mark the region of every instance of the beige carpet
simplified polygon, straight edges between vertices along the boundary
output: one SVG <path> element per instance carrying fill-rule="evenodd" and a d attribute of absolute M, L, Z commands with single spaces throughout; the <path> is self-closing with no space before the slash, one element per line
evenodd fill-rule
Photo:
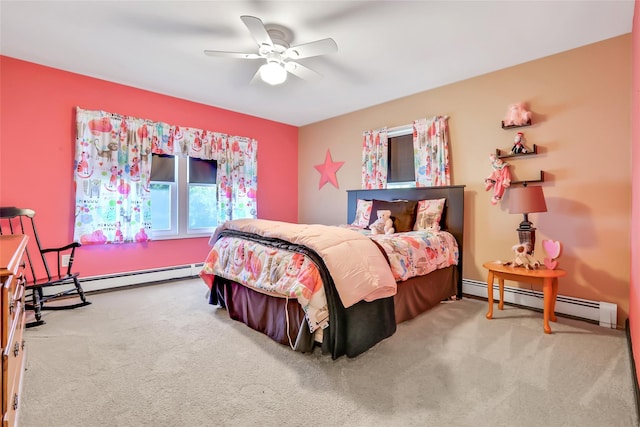
<path fill-rule="evenodd" d="M 552 326 L 554 335 L 543 334 L 541 313 L 507 306 L 503 312 L 494 310 L 494 321 L 485 319 L 486 301 L 471 299 L 442 304 L 418 318 L 400 325 L 396 334 L 357 358 L 332 360 L 317 349 L 313 354 L 299 354 L 228 318 L 226 311 L 207 304 L 205 284 L 196 279 L 91 295 L 92 305 L 71 311 L 45 312 L 46 325 L 27 330 L 27 368 L 24 379 L 20 417 L 20 426 L 344 426 L 637 426 L 634 390 L 625 332 L 560 317 Z"/>

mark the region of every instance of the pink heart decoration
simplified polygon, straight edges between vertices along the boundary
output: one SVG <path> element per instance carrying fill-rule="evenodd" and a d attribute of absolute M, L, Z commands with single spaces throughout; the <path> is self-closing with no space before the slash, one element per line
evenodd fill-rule
<path fill-rule="evenodd" d="M 559 257 L 561 250 L 561 246 L 560 242 L 551 240 L 543 240 L 542 243 L 544 249 L 547 255 L 550 259 L 554 259 Z"/>
<path fill-rule="evenodd" d="M 549 258 L 544 258 L 544 263 L 547 269 L 548 269 L 552 270 L 556 268 L 558 264 L 558 262 Z"/>

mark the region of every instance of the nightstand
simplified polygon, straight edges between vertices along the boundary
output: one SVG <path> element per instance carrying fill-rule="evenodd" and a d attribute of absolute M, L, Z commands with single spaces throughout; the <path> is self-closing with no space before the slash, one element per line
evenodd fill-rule
<path fill-rule="evenodd" d="M 530 270 L 522 267 L 513 267 L 504 265 L 498 262 L 487 262 L 482 265 L 488 270 L 487 284 L 489 308 L 485 318 L 492 319 L 493 315 L 493 285 L 496 278 L 498 279 L 500 300 L 498 306 L 499 310 L 503 310 L 504 300 L 504 280 L 509 280 L 513 281 L 533 284 L 542 286 L 544 297 L 544 332 L 548 334 L 552 333 L 551 329 L 549 325 L 549 320 L 556 322 L 555 310 L 555 306 L 558 289 L 558 278 L 566 275 L 566 271 L 559 269 L 551 269 L 542 268 L 534 270 Z"/>

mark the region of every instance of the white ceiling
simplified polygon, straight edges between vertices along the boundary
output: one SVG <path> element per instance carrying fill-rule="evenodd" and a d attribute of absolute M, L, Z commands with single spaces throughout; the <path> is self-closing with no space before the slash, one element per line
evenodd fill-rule
<path fill-rule="evenodd" d="M 151 91 L 297 126 L 301 126 L 552 54 L 631 32 L 634 8 L 634 0 L 470 1 L 269 1 L 252 0 L 220 1 L 2 1 L 0 5 L 0 54 Z M 318 82 L 306 82 L 291 75 L 283 85 L 249 84 L 262 60 L 213 58 L 203 54 L 204 49 L 255 52 L 258 46 L 241 20 L 240 15 L 254 15 L 266 23 L 287 26 L 293 33 L 292 46 L 330 37 L 337 42 L 338 52 L 330 55 L 303 59 L 298 62 L 325 76 Z"/>

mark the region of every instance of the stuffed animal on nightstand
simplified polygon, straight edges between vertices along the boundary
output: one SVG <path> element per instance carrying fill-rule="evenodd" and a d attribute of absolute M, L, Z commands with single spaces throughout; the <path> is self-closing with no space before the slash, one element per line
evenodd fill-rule
<path fill-rule="evenodd" d="M 529 253 L 529 244 L 525 243 L 526 244 L 515 244 L 517 245 L 512 246 L 512 250 L 514 251 L 515 255 L 514 261 L 504 263 L 504 265 L 516 267 L 521 267 L 530 270 L 538 269 L 540 266 L 540 262 L 534 259 Z"/>
<path fill-rule="evenodd" d="M 381 234 L 392 234 L 396 231 L 393 226 L 393 221 L 391 218 L 391 210 L 377 210 L 377 218 L 375 222 L 370 225 L 370 229 L 374 235 Z"/>

